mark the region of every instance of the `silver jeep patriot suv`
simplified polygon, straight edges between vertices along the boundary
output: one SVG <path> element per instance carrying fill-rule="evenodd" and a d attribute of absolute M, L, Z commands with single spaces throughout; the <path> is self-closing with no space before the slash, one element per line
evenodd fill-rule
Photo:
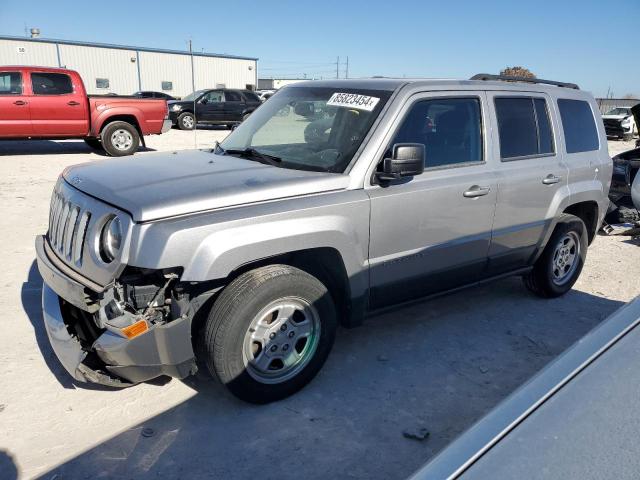
<path fill-rule="evenodd" d="M 280 399 L 300 389 L 317 374 L 332 347 L 338 324 L 355 327 L 370 311 L 509 275 L 521 275 L 527 288 L 542 297 L 556 297 L 569 291 L 581 272 L 588 248 L 607 210 L 612 166 L 603 125 L 594 98 L 571 84 L 480 75 L 468 81 L 385 79 L 304 82 L 281 89 L 215 148 L 155 154 L 96 162 L 66 169 L 53 191 L 48 233 L 36 239 L 38 264 L 43 280 L 43 317 L 51 343 L 61 363 L 76 380 L 123 387 L 164 375 L 183 378 L 202 366 L 243 400 L 260 404 Z"/>

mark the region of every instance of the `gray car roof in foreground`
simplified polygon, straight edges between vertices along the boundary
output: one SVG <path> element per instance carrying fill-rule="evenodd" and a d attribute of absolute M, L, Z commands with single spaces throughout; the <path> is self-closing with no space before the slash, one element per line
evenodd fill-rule
<path fill-rule="evenodd" d="M 510 82 L 498 80 L 474 80 L 417 78 L 397 78 L 375 77 L 374 78 L 319 80 L 310 80 L 288 85 L 284 88 L 314 87 L 323 88 L 335 88 L 394 91 L 404 86 L 419 87 L 427 89 L 441 90 L 445 89 L 486 90 L 545 91 L 577 91 L 570 89 L 542 83 L 518 82 Z"/>

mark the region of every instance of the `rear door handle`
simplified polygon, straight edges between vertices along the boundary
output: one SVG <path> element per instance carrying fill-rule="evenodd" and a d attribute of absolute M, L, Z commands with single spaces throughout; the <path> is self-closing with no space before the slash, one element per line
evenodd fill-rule
<path fill-rule="evenodd" d="M 560 182 L 561 178 L 552 174 L 548 174 L 542 181 L 542 183 L 546 185 L 550 185 L 555 184 Z"/>
<path fill-rule="evenodd" d="M 26 105 L 27 103 L 26 101 L 18 100 L 14 102 L 12 102 L 16 105 L 23 106 L 21 105 Z"/>
<path fill-rule="evenodd" d="M 66 104 L 70 106 L 75 106 L 80 105 L 80 103 L 75 101 L 70 101 Z"/>
<path fill-rule="evenodd" d="M 473 185 L 467 190 L 462 194 L 466 198 L 475 198 L 487 195 L 491 190 L 491 188 L 477 185 Z"/>

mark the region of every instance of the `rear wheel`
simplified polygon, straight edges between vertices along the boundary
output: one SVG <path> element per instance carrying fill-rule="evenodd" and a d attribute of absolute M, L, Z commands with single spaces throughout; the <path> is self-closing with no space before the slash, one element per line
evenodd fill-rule
<path fill-rule="evenodd" d="M 334 341 L 337 324 L 335 307 L 327 289 L 319 280 L 303 271 L 287 265 L 271 265 L 247 272 L 236 279 L 224 289 L 211 310 L 204 329 L 204 350 L 209 371 L 219 379 L 235 396 L 252 403 L 266 403 L 284 398 L 296 392 L 312 380 L 326 360 Z"/>
<path fill-rule="evenodd" d="M 177 122 L 179 129 L 184 130 L 191 130 L 195 128 L 195 119 L 194 115 L 190 112 L 184 112 L 178 117 Z"/>
<path fill-rule="evenodd" d="M 133 154 L 139 148 L 140 138 L 137 129 L 129 123 L 122 121 L 116 121 L 108 124 L 102 131 L 101 136 L 101 143 L 105 151 L 111 156 L 124 156 Z"/>
<path fill-rule="evenodd" d="M 579 217 L 563 213 L 541 256 L 536 262 L 532 271 L 523 279 L 527 288 L 539 296 L 548 298 L 560 296 L 570 290 L 579 277 L 585 261 L 588 242 L 585 224 Z"/>
<path fill-rule="evenodd" d="M 101 142 L 99 138 L 89 137 L 85 138 L 84 137 L 84 142 L 90 147 L 95 150 L 100 151 L 104 151 L 104 149 Z"/>

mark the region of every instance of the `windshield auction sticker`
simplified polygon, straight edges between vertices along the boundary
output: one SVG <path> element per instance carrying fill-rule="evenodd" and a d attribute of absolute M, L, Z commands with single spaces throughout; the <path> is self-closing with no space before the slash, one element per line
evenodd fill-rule
<path fill-rule="evenodd" d="M 327 103 L 328 106 L 347 107 L 361 110 L 372 111 L 380 100 L 380 98 L 364 95 L 348 93 L 334 93 Z"/>

